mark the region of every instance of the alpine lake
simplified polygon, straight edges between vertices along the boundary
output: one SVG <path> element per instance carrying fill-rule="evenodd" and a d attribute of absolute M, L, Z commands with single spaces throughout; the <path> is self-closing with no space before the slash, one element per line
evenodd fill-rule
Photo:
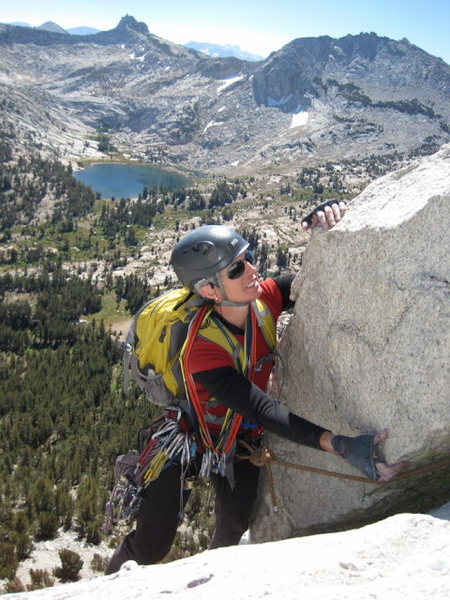
<path fill-rule="evenodd" d="M 146 165 L 115 163 L 102 163 L 92 165 L 82 170 L 73 173 L 78 180 L 89 186 L 103 198 L 113 198 L 118 199 L 136 197 L 143 192 L 144 186 L 149 189 L 162 187 L 173 190 L 188 185 L 188 179 L 180 174 L 151 165 Z"/>

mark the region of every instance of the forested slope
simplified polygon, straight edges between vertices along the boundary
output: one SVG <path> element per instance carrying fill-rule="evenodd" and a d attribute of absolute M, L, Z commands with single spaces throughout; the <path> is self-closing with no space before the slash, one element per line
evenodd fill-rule
<path fill-rule="evenodd" d="M 0 577 L 11 577 L 17 561 L 28 555 L 33 539 L 48 539 L 54 537 L 59 527 L 76 527 L 80 536 L 94 543 L 100 541 L 102 519 L 107 490 L 111 487 L 112 465 L 116 455 L 135 446 L 136 433 L 150 416 L 151 407 L 133 394 L 126 402 L 122 397 L 119 364 L 121 353 L 117 342 L 101 324 L 80 322 L 78 317 L 96 312 L 100 309 L 100 292 L 92 283 L 64 273 L 56 264 L 48 263 L 38 275 L 0 276 L 0 420 L 0 494 L 1 498 L 0 525 Z"/>

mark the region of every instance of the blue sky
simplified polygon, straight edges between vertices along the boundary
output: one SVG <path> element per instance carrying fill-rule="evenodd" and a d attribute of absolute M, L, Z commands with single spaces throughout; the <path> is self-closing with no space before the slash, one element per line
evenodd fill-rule
<path fill-rule="evenodd" d="M 405 37 L 412 43 L 450 63 L 450 0 L 279 0 L 64 0 L 23 0 L 16 2 L 4 3 L 0 11 L 0 22 L 24 21 L 35 27 L 50 19 L 65 28 L 85 25 L 104 30 L 114 28 L 122 16 L 129 14 L 146 23 L 152 33 L 178 43 L 184 43 L 192 40 L 224 44 L 228 43 L 239 45 L 242 49 L 264 56 L 295 38 L 327 35 L 334 37 L 373 31 L 379 35 L 398 40 Z"/>

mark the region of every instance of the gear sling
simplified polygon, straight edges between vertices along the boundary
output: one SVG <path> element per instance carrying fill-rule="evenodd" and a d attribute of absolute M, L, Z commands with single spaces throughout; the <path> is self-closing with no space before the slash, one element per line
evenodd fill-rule
<path fill-rule="evenodd" d="M 266 304 L 260 299 L 251 302 L 243 345 L 214 314 L 213 306 L 186 288 L 169 291 L 144 305 L 134 318 L 126 339 L 124 357 L 124 393 L 128 393 L 130 376 L 153 403 L 163 407 L 165 412 L 147 429 L 145 445 L 142 452 L 118 456 L 115 469 L 115 484 L 106 510 L 108 526 L 122 519 L 131 520 L 138 512 L 142 492 L 148 484 L 159 476 L 162 470 L 177 461 L 185 472 L 199 450 L 203 454 L 200 476 L 206 476 L 212 471 L 225 475 L 227 458 L 231 456 L 242 424 L 242 416 L 228 409 L 221 423 L 220 431 L 216 439 L 211 436 L 204 410 L 199 399 L 194 379 L 186 367 L 190 352 L 197 336 L 220 345 L 231 355 L 236 370 L 251 379 L 253 373 L 266 361 L 273 360 L 276 341 L 276 322 Z M 258 327 L 262 333 L 271 352 L 258 360 L 254 341 Z"/>

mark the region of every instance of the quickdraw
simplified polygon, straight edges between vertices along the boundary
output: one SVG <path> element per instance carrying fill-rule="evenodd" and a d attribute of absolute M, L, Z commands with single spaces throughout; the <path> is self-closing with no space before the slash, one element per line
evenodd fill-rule
<path fill-rule="evenodd" d="M 197 445 L 194 432 L 183 426 L 181 422 L 182 416 L 181 410 L 177 407 L 168 407 L 164 413 L 147 429 L 145 446 L 141 454 L 136 453 L 119 456 L 116 461 L 115 474 L 115 483 L 109 500 L 106 506 L 106 518 L 105 527 L 107 532 L 114 525 L 123 520 L 129 522 L 133 520 L 137 514 L 142 500 L 142 493 L 149 483 L 158 478 L 163 470 L 175 461 L 182 466 L 183 473 L 197 454 Z"/>

